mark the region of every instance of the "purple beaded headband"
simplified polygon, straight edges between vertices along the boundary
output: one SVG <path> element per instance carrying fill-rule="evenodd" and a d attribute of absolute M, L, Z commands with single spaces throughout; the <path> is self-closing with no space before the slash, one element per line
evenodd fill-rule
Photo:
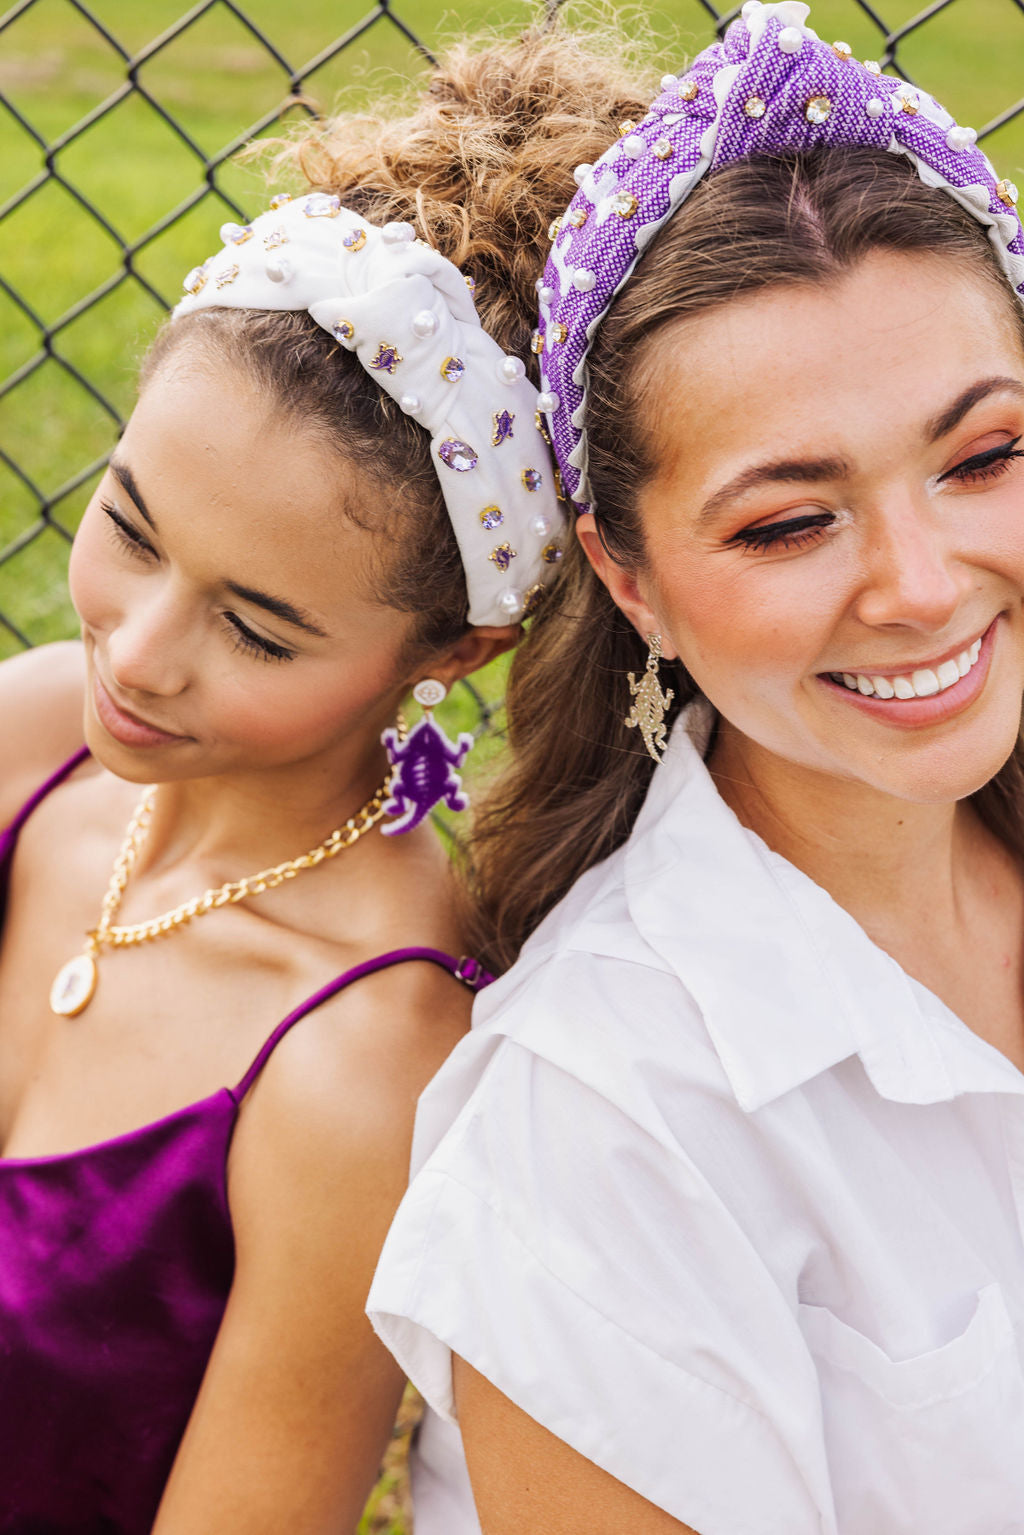
<path fill-rule="evenodd" d="M 878 63 L 858 63 L 845 43 L 824 44 L 806 24 L 809 6 L 792 0 L 770 4 L 749 0 L 723 39 L 703 51 L 683 77 L 668 76 L 642 123 L 624 125 L 625 133 L 594 165 L 580 165 L 575 172 L 579 188 L 565 215 L 552 226 L 553 248 L 539 284 L 540 322 L 533 346 L 541 355 L 542 393 L 537 404 L 547 418 L 565 489 L 582 514 L 594 506 L 587 473 L 586 401 L 588 356 L 598 326 L 651 240 L 709 170 L 754 155 L 808 150 L 820 144 L 873 146 L 909 158 L 924 184 L 943 189 L 984 225 L 1010 284 L 1024 304 L 1024 232 L 1017 211 L 1017 188 L 997 175 L 977 145 L 975 130 L 958 125 L 933 99 L 896 78 L 882 75 Z"/>

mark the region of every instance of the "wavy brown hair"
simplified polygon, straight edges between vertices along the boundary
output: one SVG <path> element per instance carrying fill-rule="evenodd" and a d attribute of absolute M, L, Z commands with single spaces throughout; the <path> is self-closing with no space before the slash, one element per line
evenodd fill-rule
<path fill-rule="evenodd" d="M 507 353 L 520 356 L 537 379 L 530 340 L 536 321 L 536 281 L 549 248 L 548 228 L 574 192 L 573 166 L 602 152 L 624 118 L 642 112 L 651 81 L 632 63 L 619 38 L 599 29 L 586 36 L 562 35 L 540 25 L 518 40 L 455 44 L 442 58 L 426 90 L 405 110 L 400 103 L 384 112 L 337 115 L 286 139 L 255 145 L 249 158 L 269 159 L 270 173 L 301 187 L 337 193 L 345 205 L 375 224 L 409 220 L 422 238 L 474 278 L 476 305 L 484 327 Z M 439 485 L 426 429 L 403 413 L 357 361 L 306 314 L 212 308 L 172 323 L 160 334 L 144 366 L 143 381 L 185 342 L 244 371 L 295 422 L 313 428 L 371 483 L 358 505 L 345 504 L 345 515 L 380 535 L 381 556 L 373 587 L 381 602 L 417 616 L 410 645 L 414 657 L 434 655 L 456 641 L 466 629 L 468 603 L 462 563 Z"/>
<path fill-rule="evenodd" d="M 589 463 L 599 535 L 612 556 L 627 569 L 642 570 L 646 556 L 636 503 L 656 467 L 655 411 L 644 408 L 654 383 L 650 366 L 654 344 L 668 326 L 769 286 L 831 283 L 875 250 L 948 256 L 954 282 L 968 272 L 994 284 L 1024 342 L 1024 320 L 982 227 L 946 193 L 926 187 L 906 160 L 868 147 L 736 162 L 706 179 L 658 234 L 601 325 L 589 361 L 587 420 Z M 560 587 L 534 622 L 514 661 L 507 696 L 512 757 L 476 821 L 473 877 L 480 946 L 499 969 L 511 963 L 528 935 L 577 880 L 628 838 L 655 765 L 622 720 L 628 706 L 626 672 L 642 672 L 647 652 L 574 542 L 566 554 Z M 1009 846 L 1024 855 L 1024 758 L 1020 744 L 1000 773 L 974 797 L 979 811 Z M 696 693 L 695 685 L 679 663 L 662 663 L 679 711 Z"/>

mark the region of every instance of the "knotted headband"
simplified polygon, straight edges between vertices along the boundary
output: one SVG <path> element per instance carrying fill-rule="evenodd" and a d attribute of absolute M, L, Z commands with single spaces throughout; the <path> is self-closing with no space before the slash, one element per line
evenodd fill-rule
<path fill-rule="evenodd" d="M 1017 187 L 999 177 L 976 143 L 975 130 L 958 125 L 932 98 L 883 73 L 877 63 L 858 63 L 845 43 L 826 44 L 805 24 L 810 7 L 792 0 L 771 4 L 749 0 L 723 39 L 702 52 L 683 76 L 665 76 L 661 91 L 642 123 L 624 125 L 624 135 L 594 164 L 577 167 L 578 191 L 564 216 L 552 228 L 554 243 L 540 285 L 540 325 L 534 341 L 542 362 L 541 410 L 549 416 L 553 445 L 566 490 L 581 512 L 592 509 L 585 421 L 588 355 L 600 322 L 652 238 L 708 172 L 753 155 L 805 151 L 822 144 L 871 146 L 907 157 L 925 185 L 943 189 L 985 226 L 999 261 L 1018 297 L 1024 302 L 1024 232 L 1017 211 Z"/>
<path fill-rule="evenodd" d="M 299 198 L 280 197 L 250 224 L 225 224 L 220 231 L 224 249 L 188 274 L 175 318 L 208 307 L 306 311 L 345 348 L 354 352 L 371 377 L 431 434 L 434 463 L 466 572 L 471 625 L 508 625 L 530 613 L 561 560 L 565 517 L 538 410 L 538 395 L 520 358 L 506 355 L 481 325 L 468 280 L 449 260 L 417 239 L 412 226 L 401 222 L 378 228 L 344 207 L 336 196 L 315 192 Z"/>

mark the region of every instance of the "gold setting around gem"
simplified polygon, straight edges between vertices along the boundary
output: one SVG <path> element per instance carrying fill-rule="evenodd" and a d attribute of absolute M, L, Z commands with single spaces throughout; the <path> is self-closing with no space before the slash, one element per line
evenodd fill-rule
<path fill-rule="evenodd" d="M 586 209 L 581 208 L 577 208 L 569 212 L 565 217 L 565 222 L 577 229 L 582 228 L 586 222 L 588 214 Z"/>
<path fill-rule="evenodd" d="M 763 98 L 756 94 L 751 96 L 745 101 L 743 109 L 744 113 L 750 118 L 755 119 L 759 119 L 765 116 L 767 109 L 767 105 Z"/>
<path fill-rule="evenodd" d="M 876 60 L 864 60 L 863 67 L 871 74 L 877 76 L 881 76 L 882 72 L 882 66 Z"/>
<path fill-rule="evenodd" d="M 365 246 L 367 237 L 365 229 L 359 228 L 342 242 L 345 249 L 350 252 L 356 252 L 360 250 Z"/>
<path fill-rule="evenodd" d="M 523 595 L 523 617 L 531 615 L 537 608 L 544 592 L 544 585 L 538 582 L 533 584 Z"/>
<path fill-rule="evenodd" d="M 995 190 L 997 197 L 1007 206 L 1013 208 L 1017 206 L 1019 195 L 1017 186 L 1011 181 L 1007 179 L 1001 179 L 997 182 Z"/>
<path fill-rule="evenodd" d="M 552 241 L 556 240 L 561 231 L 562 223 L 561 218 L 556 218 L 549 224 L 548 231 L 548 238 Z"/>
<path fill-rule="evenodd" d="M 832 103 L 830 98 L 822 94 L 818 94 L 811 97 L 806 104 L 804 114 L 807 121 L 817 125 L 825 122 L 831 114 L 832 108 Z"/>
<path fill-rule="evenodd" d="M 629 119 L 625 119 L 619 126 L 618 132 L 620 137 L 624 137 L 635 132 L 637 126 L 635 122 Z"/>
<path fill-rule="evenodd" d="M 566 341 L 568 333 L 566 325 L 561 322 L 554 322 L 550 325 L 548 333 L 553 344 L 562 344 Z"/>
<path fill-rule="evenodd" d="M 853 58 L 853 51 L 850 45 L 846 41 L 836 40 L 831 45 L 834 53 L 840 60 L 849 61 Z"/>
<path fill-rule="evenodd" d="M 286 193 L 280 193 L 272 197 L 269 204 L 270 210 L 276 210 L 293 200 L 292 194 Z"/>
<path fill-rule="evenodd" d="M 542 414 L 539 409 L 535 413 L 535 425 L 538 431 L 547 445 L 551 446 L 551 439 Z"/>
<path fill-rule="evenodd" d="M 637 198 L 632 193 L 621 191 L 613 195 L 612 202 L 613 211 L 622 219 L 630 219 L 635 213 L 638 206 Z"/>
<path fill-rule="evenodd" d="M 916 98 L 910 96 L 906 96 L 901 98 L 900 110 L 907 115 L 917 115 L 919 111 L 919 104 Z"/>
<path fill-rule="evenodd" d="M 269 232 L 264 238 L 264 244 L 266 249 L 270 250 L 275 249 L 289 242 L 289 237 L 287 231 L 281 226 L 279 226 Z"/>
<path fill-rule="evenodd" d="M 540 330 L 535 330 L 531 337 L 531 352 L 535 355 L 539 355 L 543 352 L 544 346 L 544 335 Z"/>
<path fill-rule="evenodd" d="M 699 95 L 699 85 L 694 79 L 687 79 L 680 82 L 678 92 L 683 101 L 692 102 Z"/>
<path fill-rule="evenodd" d="M 215 285 L 218 290 L 224 288 L 234 282 L 239 275 L 240 269 L 237 264 L 233 264 L 217 275 L 215 279 Z"/>
<path fill-rule="evenodd" d="M 495 547 L 490 553 L 488 557 L 502 571 L 507 570 L 512 560 L 517 557 L 517 553 L 508 542 L 503 542 Z"/>
<path fill-rule="evenodd" d="M 674 148 L 670 140 L 666 138 L 660 138 L 652 145 L 652 153 L 660 160 L 664 161 L 671 157 L 674 151 Z"/>

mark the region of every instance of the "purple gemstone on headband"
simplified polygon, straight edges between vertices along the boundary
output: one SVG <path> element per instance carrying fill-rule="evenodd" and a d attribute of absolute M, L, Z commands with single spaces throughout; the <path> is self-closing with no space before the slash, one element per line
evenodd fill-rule
<path fill-rule="evenodd" d="M 366 241 L 366 231 L 362 228 L 357 228 L 349 232 L 342 240 L 343 247 L 349 250 L 357 251 L 365 245 Z"/>
<path fill-rule="evenodd" d="M 480 514 L 480 521 L 483 528 L 489 531 L 494 530 L 503 523 L 504 517 L 500 508 L 493 504 L 484 508 Z"/>
<path fill-rule="evenodd" d="M 478 456 L 472 447 L 464 441 L 452 438 L 448 438 L 443 441 L 438 449 L 439 456 L 446 465 L 457 472 L 466 472 L 475 468 L 478 462 Z"/>
<path fill-rule="evenodd" d="M 505 410 L 493 414 L 493 422 L 492 445 L 496 447 L 507 440 L 513 437 L 513 431 L 514 415 Z"/>
<path fill-rule="evenodd" d="M 540 471 L 533 468 L 527 468 L 522 473 L 522 481 L 526 489 L 531 492 L 534 492 L 541 486 L 543 477 Z"/>
<path fill-rule="evenodd" d="M 489 557 L 501 572 L 505 572 L 509 569 L 512 559 L 516 557 L 517 551 L 513 550 L 509 543 L 505 542 L 495 547 Z"/>

